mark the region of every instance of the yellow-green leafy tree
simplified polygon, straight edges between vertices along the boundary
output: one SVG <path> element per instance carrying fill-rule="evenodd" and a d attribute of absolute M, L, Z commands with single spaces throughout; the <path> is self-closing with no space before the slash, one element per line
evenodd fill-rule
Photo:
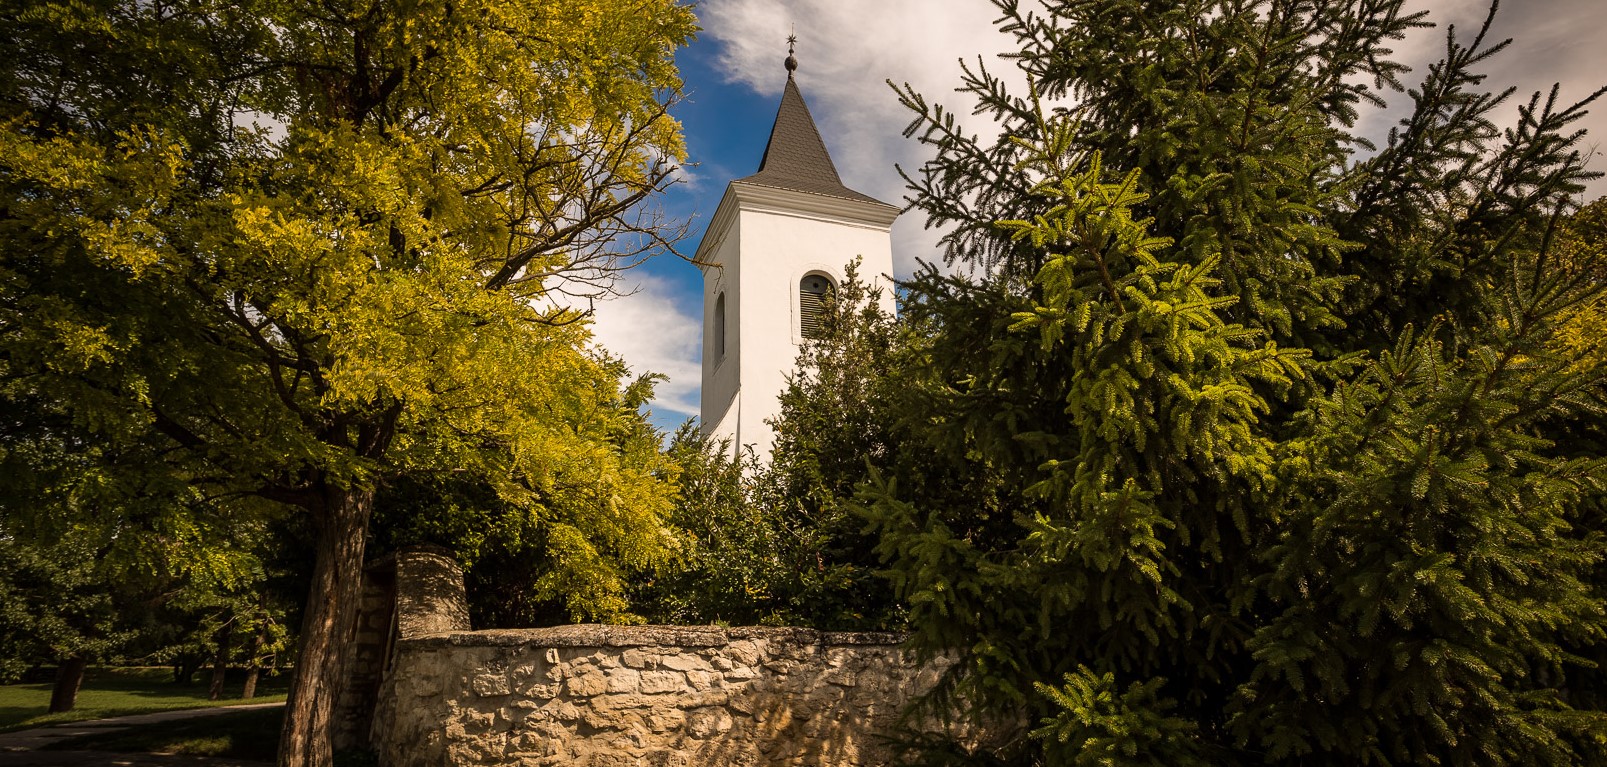
<path fill-rule="evenodd" d="M 269 498 L 299 512 L 312 532 L 316 560 L 280 753 L 281 765 L 329 765 L 332 718 L 376 487 L 392 476 L 438 471 L 478 477 L 542 525 L 567 604 L 578 617 L 624 618 L 623 576 L 664 556 L 666 486 L 656 453 L 624 452 L 611 437 L 640 417 L 625 403 L 617 368 L 587 352 L 588 329 L 557 294 L 607 291 L 611 274 L 656 251 L 677 233 L 649 205 L 684 154 L 678 124 L 666 114 L 681 85 L 672 55 L 696 29 L 690 9 L 671 0 L 163 1 L 21 1 L 0 12 L 0 371 L 6 394 L 64 419 L 91 444 L 139 446 L 148 459 L 113 472 L 133 492 L 195 492 L 209 502 L 174 507 L 195 510 L 241 497 Z"/>
<path fill-rule="evenodd" d="M 1598 283 L 1607 281 L 1607 274 L 1599 273 L 1599 265 L 1605 260 L 1600 255 L 1607 251 L 1607 197 L 1602 197 L 1584 206 L 1580 210 L 1561 220 L 1553 234 L 1557 241 L 1557 258 L 1566 270 L 1587 272 L 1584 277 Z M 1596 300 L 1570 311 L 1558 336 L 1565 353 L 1577 359 L 1576 366 L 1599 365 L 1607 358 L 1607 296 L 1598 296 Z M 1594 266 L 1598 273 L 1587 273 Z"/>

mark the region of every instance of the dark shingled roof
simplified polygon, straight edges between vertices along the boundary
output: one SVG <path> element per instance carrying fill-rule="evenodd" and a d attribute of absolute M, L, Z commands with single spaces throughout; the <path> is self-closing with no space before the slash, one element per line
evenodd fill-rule
<path fill-rule="evenodd" d="M 780 107 L 758 173 L 738 180 L 748 183 L 887 205 L 883 202 L 850 189 L 843 185 L 800 92 L 789 73 Z"/>

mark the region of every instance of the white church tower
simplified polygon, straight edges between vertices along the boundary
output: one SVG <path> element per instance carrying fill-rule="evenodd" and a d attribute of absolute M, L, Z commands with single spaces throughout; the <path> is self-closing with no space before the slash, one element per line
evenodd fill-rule
<path fill-rule="evenodd" d="M 765 422 L 779 415 L 778 397 L 795 365 L 801 343 L 816 331 L 821 299 L 844 281 L 846 266 L 858 256 L 860 278 L 880 285 L 888 313 L 893 308 L 890 228 L 900 209 L 847 188 L 842 183 L 793 77 L 798 65 L 789 44 L 788 80 L 758 173 L 730 182 L 695 254 L 704 276 L 704 306 L 701 411 L 703 433 L 756 451 L 761 460 L 768 460 L 774 440 L 773 428 Z"/>

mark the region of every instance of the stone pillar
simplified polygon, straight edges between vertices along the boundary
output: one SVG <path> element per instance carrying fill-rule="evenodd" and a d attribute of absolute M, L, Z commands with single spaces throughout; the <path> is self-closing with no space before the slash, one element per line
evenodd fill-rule
<path fill-rule="evenodd" d="M 345 689 L 335 708 L 336 731 L 333 746 L 337 750 L 367 747 L 379 691 L 389 671 L 396 640 L 470 628 L 462 570 L 445 548 L 430 546 L 407 547 L 374 561 L 365 570 L 359 616 L 351 644 Z"/>
<path fill-rule="evenodd" d="M 420 546 L 400 550 L 395 554 L 397 629 L 399 639 L 411 639 L 434 634 L 470 630 L 463 571 L 445 548 Z"/>

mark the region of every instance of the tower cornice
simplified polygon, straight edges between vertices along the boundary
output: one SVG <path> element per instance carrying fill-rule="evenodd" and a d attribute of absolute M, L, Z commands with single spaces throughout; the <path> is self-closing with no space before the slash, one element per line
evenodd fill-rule
<path fill-rule="evenodd" d="M 695 261 L 703 270 L 712 265 L 709 260 L 741 212 L 755 212 L 825 221 L 881 231 L 889 231 L 901 211 L 898 207 L 875 200 L 847 198 L 769 186 L 749 180 L 737 180 L 730 182 L 697 250 Z"/>

